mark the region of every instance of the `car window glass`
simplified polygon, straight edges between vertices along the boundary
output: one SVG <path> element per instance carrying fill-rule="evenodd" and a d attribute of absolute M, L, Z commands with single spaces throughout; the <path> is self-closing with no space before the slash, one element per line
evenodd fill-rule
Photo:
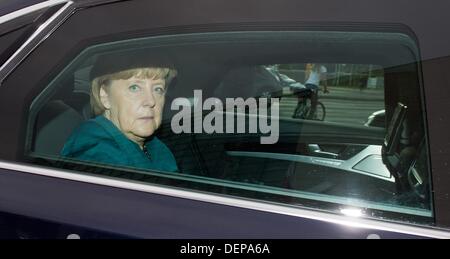
<path fill-rule="evenodd" d="M 342 213 L 350 209 L 369 217 L 427 223 L 432 223 L 432 213 L 429 158 L 418 58 L 418 50 L 413 40 L 401 33 L 325 32 L 254 32 L 206 33 L 151 37 L 109 42 L 87 47 L 62 70 L 34 100 L 30 110 L 26 148 L 28 157 L 35 163 L 92 174 L 210 192 Z M 164 144 L 157 144 L 156 153 L 127 142 L 127 131 L 107 118 L 100 119 L 92 110 L 92 72 L 103 57 L 132 57 L 136 52 L 151 57 L 163 57 L 178 72 L 165 90 L 161 124 L 151 136 Z M 95 144 L 106 160 L 94 154 L 90 159 L 63 156 L 62 151 L 73 133 L 88 122 L 92 125 L 82 130 L 99 132 L 107 127 L 115 128 L 114 146 L 103 141 L 103 135 Z M 177 169 L 147 166 L 144 157 L 127 158 L 133 152 L 150 152 L 150 158 L 169 152 L 173 154 Z M 83 138 L 71 143 L 80 147 L 81 152 L 91 148 Z M 129 85 L 128 92 L 145 86 Z M 119 63 L 135 62 L 130 59 L 122 58 Z M 154 120 L 153 113 L 149 113 L 150 118 L 149 123 Z"/>

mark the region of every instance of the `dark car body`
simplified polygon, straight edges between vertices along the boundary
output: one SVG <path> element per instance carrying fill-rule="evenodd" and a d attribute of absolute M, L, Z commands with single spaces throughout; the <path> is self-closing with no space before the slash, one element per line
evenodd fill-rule
<path fill-rule="evenodd" d="M 449 168 L 450 144 L 448 116 L 449 103 L 450 36 L 445 29 L 450 23 L 447 13 L 450 7 L 449 1 L 437 1 L 432 5 L 422 1 L 358 1 L 354 0 L 282 1 L 136 1 L 81 0 L 77 1 L 47 1 L 12 13 L 0 22 L 0 116 L 3 120 L 0 127 L 0 238 L 230 238 L 234 239 L 257 238 L 450 238 Z M 140 175 L 132 170 L 78 163 L 55 157 L 72 129 L 89 117 L 89 87 L 84 69 L 89 68 L 89 51 L 105 51 L 117 42 L 138 45 L 155 40 L 152 47 L 167 46 L 181 69 L 175 86 L 165 101 L 185 96 L 197 87 L 204 89 L 205 97 L 212 96 L 229 71 L 238 65 L 256 66 L 280 63 L 294 71 L 289 65 L 300 59 L 306 63 L 315 61 L 328 64 L 365 64 L 368 60 L 385 64 L 386 90 L 380 94 L 387 120 L 397 125 L 385 128 L 360 126 L 331 122 L 280 120 L 280 143 L 270 147 L 258 145 L 260 135 L 210 134 L 172 134 L 169 121 L 164 121 L 159 137 L 172 149 L 183 171 L 180 175 L 155 172 Z M 411 105 L 408 111 L 416 112 L 420 137 L 410 158 L 405 148 L 397 154 L 390 141 L 410 143 L 416 140 L 402 139 L 402 132 L 396 131 L 402 122 L 396 105 L 399 98 Z M 359 97 L 355 89 L 345 89 L 328 105 L 348 101 L 347 91 Z M 389 88 L 393 85 L 406 89 L 410 84 L 417 88 L 405 97 Z M 402 165 L 407 160 L 408 176 L 396 175 L 391 169 Z M 306 165 L 310 170 L 307 174 L 291 169 L 294 164 Z M 61 90 L 69 84 L 76 86 L 68 95 Z M 73 110 L 78 114 L 58 120 L 59 116 Z M 62 130 L 46 130 L 53 122 Z M 399 210 L 384 205 L 385 200 L 393 203 Z M 260 92 L 250 91 L 245 96 L 259 96 Z M 296 41 L 302 41 L 304 47 L 296 49 Z M 351 189 L 363 183 L 365 189 Z M 369 114 L 380 109 L 376 104 Z M 173 111 L 163 113 L 169 119 Z M 313 198 L 302 192 L 314 192 Z"/>

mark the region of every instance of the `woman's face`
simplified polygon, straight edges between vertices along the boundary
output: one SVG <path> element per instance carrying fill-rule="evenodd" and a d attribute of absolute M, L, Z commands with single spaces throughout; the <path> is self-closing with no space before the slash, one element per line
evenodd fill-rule
<path fill-rule="evenodd" d="M 100 97 L 102 104 L 106 107 L 105 116 L 110 120 L 131 140 L 141 145 L 144 140 L 153 134 L 161 124 L 162 118 L 162 114 L 165 98 L 165 80 L 161 79 L 141 79 L 134 77 L 124 80 L 112 80 L 109 86 L 100 88 Z"/>

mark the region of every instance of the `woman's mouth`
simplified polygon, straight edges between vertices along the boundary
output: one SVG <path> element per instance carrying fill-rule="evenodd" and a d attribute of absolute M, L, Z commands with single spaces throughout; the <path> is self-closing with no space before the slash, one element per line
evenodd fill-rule
<path fill-rule="evenodd" d="M 151 116 L 143 116 L 145 117 L 141 117 L 138 119 L 145 120 L 151 120 L 155 117 Z"/>

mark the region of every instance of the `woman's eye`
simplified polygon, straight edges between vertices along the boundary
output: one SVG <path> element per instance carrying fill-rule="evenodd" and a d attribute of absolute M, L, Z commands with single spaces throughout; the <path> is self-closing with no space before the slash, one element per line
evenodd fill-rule
<path fill-rule="evenodd" d="M 131 85 L 130 87 L 129 85 L 129 90 L 132 92 L 136 92 L 140 90 L 140 87 L 137 85 Z"/>
<path fill-rule="evenodd" d="M 154 91 L 159 94 L 164 94 L 165 92 L 165 88 L 161 85 L 158 85 L 154 86 Z"/>

